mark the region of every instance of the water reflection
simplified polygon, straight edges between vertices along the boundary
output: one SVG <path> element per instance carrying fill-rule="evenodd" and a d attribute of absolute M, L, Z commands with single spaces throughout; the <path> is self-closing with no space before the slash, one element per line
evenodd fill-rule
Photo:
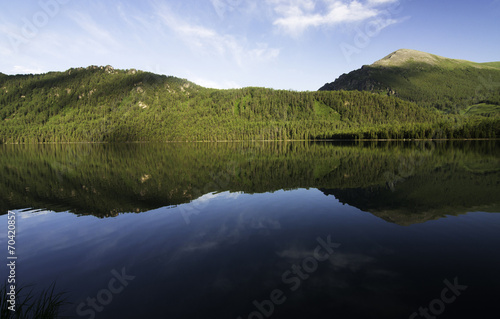
<path fill-rule="evenodd" d="M 188 225 L 183 218 L 179 207 L 161 208 L 141 214 L 125 214 L 105 219 L 62 213 L 22 213 L 18 246 L 23 253 L 19 261 L 23 280 L 44 287 L 56 279 L 58 287 L 70 292 L 71 307 L 65 308 L 64 316 L 82 318 L 75 307 L 90 298 L 96 298 L 101 290 L 107 289 L 113 269 L 135 277 L 121 293 L 113 296 L 113 302 L 105 305 L 95 318 L 246 318 L 257 309 L 254 302 L 261 303 L 270 299 L 272 291 L 281 290 L 286 301 L 275 306 L 272 318 L 405 318 L 440 295 L 445 279 L 459 278 L 459 283 L 470 286 L 441 318 L 462 318 L 459 314 L 475 314 L 469 309 L 492 309 L 499 280 L 495 275 L 500 259 L 496 252 L 499 245 L 500 214 L 477 213 L 445 218 L 404 227 L 386 221 L 348 205 L 314 188 L 258 194 L 240 194 L 235 198 L 232 193 L 226 192 L 210 197 L 199 214 L 193 215 Z M 310 263 L 317 253 L 321 260 L 329 252 L 324 249 L 316 252 L 320 240 L 337 244 L 325 260 Z"/>
<path fill-rule="evenodd" d="M 202 144 L 165 144 L 1 146 L 1 205 L 3 211 L 15 209 L 18 214 L 19 280 L 42 288 L 56 282 L 72 303 L 60 314 L 72 318 L 178 318 L 407 318 L 422 307 L 428 308 L 447 286 L 455 281 L 468 287 L 439 313 L 439 318 L 494 318 L 498 284 L 500 231 L 498 141 L 483 142 L 378 144 L 361 145 L 322 143 Z M 0 238 L 0 247 L 7 246 L 5 238 Z M 89 302 L 93 297 L 97 304 L 94 308 Z M 3 214 L 0 223 L 7 223 Z"/>
<path fill-rule="evenodd" d="M 76 214 L 109 217 L 128 212 L 143 212 L 160 207 L 184 204 L 195 200 L 194 211 L 184 212 L 185 216 L 196 212 L 206 199 L 219 192 L 244 193 L 253 194 L 300 188 L 318 188 L 326 195 L 333 195 L 345 203 L 370 212 L 388 221 L 406 225 L 442 217 L 448 214 L 454 215 L 477 210 L 493 212 L 499 211 L 500 150 L 498 141 L 422 142 L 365 144 L 327 143 L 201 143 L 133 144 L 19 145 L 4 145 L 0 148 L 1 174 L 0 190 L 4 195 L 0 201 L 1 214 L 5 214 L 8 209 L 31 207 L 56 211 L 70 211 Z"/>

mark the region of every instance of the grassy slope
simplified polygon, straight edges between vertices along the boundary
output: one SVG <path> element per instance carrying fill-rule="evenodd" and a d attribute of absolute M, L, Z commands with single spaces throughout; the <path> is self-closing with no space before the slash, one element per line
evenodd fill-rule
<path fill-rule="evenodd" d="M 500 106 L 500 62 L 478 63 L 462 60 L 450 59 L 422 52 L 402 49 L 395 52 L 369 66 L 365 66 L 348 74 L 344 74 L 335 81 L 324 86 L 319 90 L 362 90 L 395 95 L 405 100 L 413 101 L 424 107 L 437 109 L 448 113 L 477 114 L 488 116 L 500 116 L 497 108 L 479 108 L 476 112 L 468 113 L 464 111 L 474 105 L 484 104 Z"/>
<path fill-rule="evenodd" d="M 495 68 L 500 69 L 500 62 L 487 62 L 485 63 L 479 63 L 482 65 L 491 67 Z"/>
<path fill-rule="evenodd" d="M 461 114 L 468 115 L 483 115 L 500 114 L 500 105 L 490 104 L 484 103 L 480 103 L 478 104 L 472 105 L 461 112 Z"/>

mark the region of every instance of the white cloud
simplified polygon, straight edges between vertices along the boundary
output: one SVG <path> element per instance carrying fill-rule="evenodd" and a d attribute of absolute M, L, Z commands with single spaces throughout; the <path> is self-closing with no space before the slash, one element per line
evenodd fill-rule
<path fill-rule="evenodd" d="M 10 73 L 15 74 L 38 74 L 43 73 L 43 70 L 41 68 L 37 67 L 33 68 L 34 67 L 29 67 L 17 65 L 15 65 L 11 71 Z"/>
<path fill-rule="evenodd" d="M 235 36 L 228 34 L 221 34 L 215 30 L 207 27 L 190 23 L 178 18 L 165 4 L 157 4 L 155 9 L 156 13 L 166 27 L 174 31 L 179 38 L 188 45 L 199 52 L 214 54 L 223 57 L 230 57 L 240 66 L 249 61 L 258 61 L 274 59 L 279 55 L 279 49 L 273 48 L 268 48 L 267 44 L 258 44 L 256 48 L 249 47 L 247 38 L 243 36 Z"/>
<path fill-rule="evenodd" d="M 75 10 L 67 10 L 67 16 L 76 24 L 76 30 L 71 32 L 78 35 L 73 37 L 71 33 L 61 31 L 55 32 L 52 39 L 58 46 L 63 39 L 65 47 L 63 50 L 72 56 L 98 57 L 107 57 L 116 52 L 122 52 L 125 43 L 120 43 L 121 33 L 122 30 L 112 29 L 105 25 L 105 21 L 99 20 L 87 12 L 82 12 Z"/>
<path fill-rule="evenodd" d="M 241 88 L 242 86 L 237 83 L 232 81 L 228 81 L 220 82 L 200 77 L 198 77 L 194 76 L 193 78 L 192 76 L 192 81 L 197 84 L 207 88 L 223 89 L 234 88 Z"/>
<path fill-rule="evenodd" d="M 400 0 L 368 0 L 368 3 L 371 4 L 377 5 L 384 4 L 388 4 L 397 2 Z"/>
<path fill-rule="evenodd" d="M 210 0 L 214 9 L 220 18 L 223 18 L 226 12 L 234 10 L 232 6 L 229 6 L 227 2 L 223 0 Z"/>
<path fill-rule="evenodd" d="M 45 210 L 41 210 L 43 209 L 38 210 L 34 209 L 35 210 L 27 210 L 18 212 L 17 216 L 22 219 L 26 219 L 34 217 L 39 217 L 45 215 L 53 214 L 54 212 L 55 211 Z"/>
<path fill-rule="evenodd" d="M 262 9 L 263 6 L 258 2 L 262 0 L 210 0 L 214 10 L 221 20 L 233 14 L 237 14 L 241 17 L 245 16 L 247 17 L 253 15 L 259 15 L 259 9 Z"/>
<path fill-rule="evenodd" d="M 256 48 L 249 51 L 249 55 L 252 59 L 257 60 L 268 60 L 272 59 L 277 58 L 280 52 L 280 50 L 275 48 L 268 48 L 268 44 L 264 43 L 258 43 Z"/>
<path fill-rule="evenodd" d="M 85 14 L 77 11 L 71 11 L 68 15 L 85 33 L 86 36 L 94 39 L 96 43 L 100 43 L 106 46 L 111 45 L 118 45 L 118 43 L 110 32 L 105 28 L 99 25 L 89 14 Z"/>
<path fill-rule="evenodd" d="M 127 24 L 130 26 L 134 26 L 135 25 L 131 18 L 129 16 L 128 11 L 127 13 L 123 7 L 123 4 L 119 3 L 116 7 L 116 9 L 120 18 Z"/>
<path fill-rule="evenodd" d="M 273 24 L 292 36 L 299 36 L 307 29 L 311 27 L 330 26 L 338 25 L 344 23 L 350 23 L 363 21 L 378 16 L 382 11 L 377 7 L 399 1 L 397 0 L 368 0 L 367 2 L 338 0 L 323 0 L 321 8 L 317 3 L 310 0 L 270 0 L 269 3 L 274 6 L 274 10 L 278 17 L 274 20 Z"/>
<path fill-rule="evenodd" d="M 15 39 L 20 38 L 16 31 L 16 27 L 12 24 L 8 23 L 4 20 L 2 16 L 0 16 L 0 34 L 5 35 L 0 38 L 0 54 L 5 56 L 9 55 L 14 54 L 14 49 L 13 51 L 14 43 Z"/>

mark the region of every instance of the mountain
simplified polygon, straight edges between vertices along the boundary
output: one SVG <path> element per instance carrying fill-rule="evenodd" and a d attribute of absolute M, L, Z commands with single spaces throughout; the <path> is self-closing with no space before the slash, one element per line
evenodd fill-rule
<path fill-rule="evenodd" d="M 471 61 L 452 59 L 420 51 L 408 49 L 400 49 L 379 60 L 372 64 L 372 66 L 383 66 L 387 67 L 396 66 L 404 66 L 413 63 L 423 63 L 431 65 L 452 68 L 461 68 L 466 66 L 470 66 L 478 68 L 489 68 L 489 66 L 483 65 L 481 63 L 469 62 Z"/>
<path fill-rule="evenodd" d="M 118 70 L 108 66 L 91 66 L 86 68 L 75 68 L 62 72 L 50 72 L 45 74 L 4 76 L 0 78 L 0 143 L 95 142 L 162 141 L 294 140 L 327 139 L 397 139 L 420 138 L 488 138 L 500 136 L 500 118 L 472 117 L 444 114 L 398 97 L 355 91 L 299 92 L 252 87 L 226 90 L 208 89 L 184 79 L 135 70 Z"/>
<path fill-rule="evenodd" d="M 392 53 L 370 65 L 366 65 L 359 69 L 342 75 L 333 82 L 326 84 L 319 90 L 323 91 L 340 90 L 351 90 L 368 91 L 382 94 L 393 95 L 407 101 L 412 101 L 423 107 L 437 109 L 446 113 L 453 113 L 467 115 L 500 116 L 500 62 L 478 63 L 462 60 L 451 59 L 419 51 L 406 49 L 401 49 Z"/>

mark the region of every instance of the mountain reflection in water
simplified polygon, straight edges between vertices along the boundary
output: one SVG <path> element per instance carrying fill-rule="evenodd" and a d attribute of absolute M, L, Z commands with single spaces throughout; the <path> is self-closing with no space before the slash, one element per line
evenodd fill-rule
<path fill-rule="evenodd" d="M 496 299 L 500 278 L 496 275 L 500 262 L 500 204 L 500 150 L 498 141 L 472 141 L 438 142 L 342 143 L 317 142 L 248 143 L 91 144 L 45 145 L 0 145 L 0 224 L 7 225 L 7 210 L 16 213 L 16 244 L 19 285 L 33 284 L 36 293 L 55 282 L 71 303 L 61 309 L 61 315 L 70 318 L 347 318 L 425 318 L 423 311 L 438 318 L 497 318 Z M 5 235 L 0 240 L 0 247 L 8 247 Z"/>

